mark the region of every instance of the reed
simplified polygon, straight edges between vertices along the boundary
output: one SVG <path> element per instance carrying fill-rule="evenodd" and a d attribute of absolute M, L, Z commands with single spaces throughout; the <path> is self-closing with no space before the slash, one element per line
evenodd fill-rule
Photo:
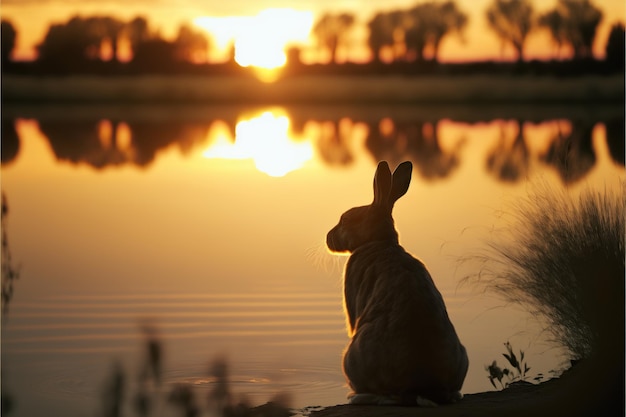
<path fill-rule="evenodd" d="M 571 361 L 602 356 L 623 362 L 624 342 L 624 248 L 625 234 L 624 211 L 624 182 L 616 191 L 587 189 L 576 195 L 554 190 L 545 185 L 535 187 L 524 200 L 517 203 L 513 211 L 513 221 L 500 236 L 494 236 L 487 243 L 487 249 L 482 254 L 463 259 L 481 262 L 478 274 L 465 278 L 480 284 L 488 291 L 498 294 L 508 302 L 521 306 L 534 316 L 545 320 L 548 338 L 565 349 Z"/>

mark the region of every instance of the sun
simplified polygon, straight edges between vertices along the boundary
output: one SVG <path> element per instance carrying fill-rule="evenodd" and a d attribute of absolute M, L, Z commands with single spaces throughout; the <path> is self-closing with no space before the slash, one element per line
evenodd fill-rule
<path fill-rule="evenodd" d="M 244 67 L 252 66 L 261 69 L 274 69 L 284 66 L 287 60 L 285 50 L 287 46 L 308 41 L 313 23 L 313 12 L 282 8 L 264 9 L 255 16 L 220 17 L 201 17 L 194 19 L 194 24 L 204 29 L 212 35 L 218 47 L 227 48 L 230 43 L 234 41 L 235 54 L 234 58 L 237 63 Z"/>

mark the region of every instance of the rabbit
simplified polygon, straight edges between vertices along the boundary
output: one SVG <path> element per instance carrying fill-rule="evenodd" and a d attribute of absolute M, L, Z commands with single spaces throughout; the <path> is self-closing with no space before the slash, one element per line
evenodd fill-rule
<path fill-rule="evenodd" d="M 408 160 L 399 165 L 392 175 L 387 162 L 383 161 L 378 164 L 374 180 L 374 199 L 372 204 L 353 208 L 343 213 L 338 224 L 327 233 L 326 244 L 332 253 L 350 253 L 344 272 L 344 306 L 346 314 L 348 335 L 352 338 L 343 354 L 343 372 L 353 393 L 348 396 L 351 404 L 395 404 L 432 406 L 459 401 L 462 397 L 460 391 L 468 369 L 468 356 L 448 316 L 444 301 L 424 264 L 409 254 L 400 246 L 392 215 L 393 203 L 407 192 L 411 180 L 412 164 Z"/>

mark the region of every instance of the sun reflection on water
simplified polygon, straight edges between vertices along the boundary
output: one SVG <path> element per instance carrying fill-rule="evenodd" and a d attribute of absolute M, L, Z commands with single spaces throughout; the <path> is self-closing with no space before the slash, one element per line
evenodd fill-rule
<path fill-rule="evenodd" d="M 291 131 L 289 118 L 285 113 L 279 110 L 271 110 L 252 117 L 240 120 L 237 124 L 235 130 L 235 137 L 232 141 L 226 129 L 214 129 L 211 135 L 211 144 L 203 153 L 204 158 L 229 159 L 235 159 L 240 160 L 251 159 L 259 171 L 274 177 L 281 177 L 293 171 L 302 167 L 305 163 L 313 158 L 313 146 L 310 139 L 302 138 L 296 138 Z"/>

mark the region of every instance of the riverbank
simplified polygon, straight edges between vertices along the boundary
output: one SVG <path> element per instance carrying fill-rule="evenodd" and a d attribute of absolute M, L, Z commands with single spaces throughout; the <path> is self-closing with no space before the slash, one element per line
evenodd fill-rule
<path fill-rule="evenodd" d="M 412 407 L 339 405 L 311 412 L 310 417 L 463 417 L 530 416 L 536 417 L 545 416 L 555 417 L 560 416 L 574 417 L 579 416 L 624 416 L 623 369 L 602 369 L 591 362 L 577 364 L 561 376 L 539 384 L 518 382 L 501 391 L 487 392 L 467 395 L 456 404 L 432 408 Z"/>
<path fill-rule="evenodd" d="M 208 76 L 168 76 L 156 75 L 107 77 L 99 76 L 44 77 L 12 75 L 2 75 L 2 102 L 51 103 L 147 103 L 284 104 L 470 104 L 492 105 L 505 103 L 532 104 L 579 103 L 624 103 L 624 79 L 623 74 L 609 76 L 591 76 L 560 78 L 548 76 L 473 75 L 465 76 L 425 76 L 421 77 L 387 76 L 298 76 L 283 78 L 271 83 L 263 82 L 252 77 Z"/>

